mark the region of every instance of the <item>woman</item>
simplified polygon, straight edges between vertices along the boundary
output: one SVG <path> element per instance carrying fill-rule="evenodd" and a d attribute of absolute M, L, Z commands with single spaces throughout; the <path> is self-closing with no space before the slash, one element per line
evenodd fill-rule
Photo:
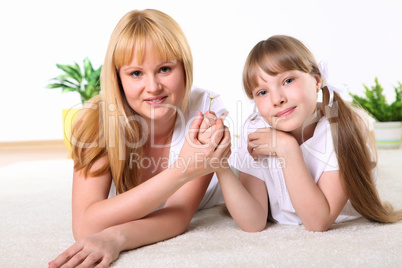
<path fill-rule="evenodd" d="M 74 127 L 72 138 L 74 167 L 72 204 L 73 230 L 76 243 L 48 264 L 51 268 L 64 265 L 89 267 L 97 262 L 96 267 L 105 267 L 115 260 L 121 251 L 132 249 L 173 237 L 185 232 L 197 208 L 210 207 L 222 201 L 219 187 L 215 178 L 210 182 L 214 171 L 218 168 L 213 162 L 230 156 L 230 135 L 222 120 L 217 118 L 213 134 L 199 130 L 204 117 L 200 111 L 205 112 L 209 104 L 208 92 L 192 88 L 192 58 L 190 49 L 181 28 L 171 17 L 157 10 L 130 11 L 118 23 L 111 36 L 101 75 L 101 94 L 87 103 Z M 226 111 L 219 99 L 212 102 L 212 108 L 218 116 Z"/>

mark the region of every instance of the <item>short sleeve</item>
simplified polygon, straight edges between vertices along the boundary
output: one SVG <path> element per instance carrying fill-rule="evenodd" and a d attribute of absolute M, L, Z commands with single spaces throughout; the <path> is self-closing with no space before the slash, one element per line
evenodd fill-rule
<path fill-rule="evenodd" d="M 263 119 L 256 114 L 253 114 L 247 119 L 243 125 L 242 129 L 242 133 L 239 139 L 234 145 L 233 151 L 229 159 L 229 164 L 234 168 L 239 171 L 253 176 L 259 179 L 264 181 L 264 178 L 260 161 L 256 161 L 252 158 L 247 149 L 248 144 L 247 142 L 248 138 L 248 134 L 255 132 L 258 128 L 262 128 L 267 126 L 265 121 L 259 121 Z"/>
<path fill-rule="evenodd" d="M 214 92 L 201 89 L 194 86 L 191 90 L 188 103 L 187 111 L 190 118 L 195 116 L 199 111 L 204 113 L 209 110 L 210 100 L 209 95 L 213 96 L 217 96 L 218 94 Z M 211 110 L 218 116 L 228 112 L 225 106 L 221 97 L 216 97 L 218 98 L 213 99 L 211 105 Z"/>

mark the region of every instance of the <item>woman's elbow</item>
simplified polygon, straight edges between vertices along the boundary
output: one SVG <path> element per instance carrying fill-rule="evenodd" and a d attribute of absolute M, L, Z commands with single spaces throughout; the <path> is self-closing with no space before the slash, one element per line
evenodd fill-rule
<path fill-rule="evenodd" d="M 266 221 L 262 222 L 256 222 L 249 224 L 239 224 L 239 226 L 243 231 L 252 233 L 259 232 L 260 232 L 265 229 L 266 225 Z"/>
<path fill-rule="evenodd" d="M 332 223 L 330 224 L 326 222 L 314 222 L 316 223 L 304 224 L 304 226 L 307 231 L 314 232 L 324 232 L 328 230 L 332 224 Z"/>
<path fill-rule="evenodd" d="M 92 227 L 88 224 L 73 224 L 72 230 L 74 238 L 77 241 L 83 238 L 91 235 L 101 231 L 102 230 L 98 230 Z"/>

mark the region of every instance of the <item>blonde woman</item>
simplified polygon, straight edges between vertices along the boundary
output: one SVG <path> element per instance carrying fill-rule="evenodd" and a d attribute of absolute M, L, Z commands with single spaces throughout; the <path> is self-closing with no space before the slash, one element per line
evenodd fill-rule
<path fill-rule="evenodd" d="M 101 75 L 101 94 L 87 103 L 74 127 L 72 137 L 74 168 L 72 206 L 74 236 L 77 242 L 49 263 L 50 267 L 69 266 L 94 267 L 106 267 L 117 258 L 121 251 L 132 249 L 170 238 L 185 232 L 196 209 L 206 208 L 223 202 L 217 179 L 212 178 L 217 164 L 210 162 L 226 158 L 230 155 L 230 135 L 222 120 L 217 118 L 212 132 L 205 133 L 199 130 L 204 118 L 202 113 L 209 109 L 209 92 L 196 88 L 192 88 L 193 72 L 191 51 L 180 27 L 171 17 L 157 10 L 130 11 L 118 23 L 111 36 Z M 227 112 L 218 98 L 212 104 L 212 108 L 218 116 Z"/>
<path fill-rule="evenodd" d="M 375 185 L 376 175 L 376 155 L 368 139 L 369 131 L 366 122 L 356 110 L 343 101 L 338 93 L 339 89 L 328 83 L 325 65 L 320 68 L 310 51 L 298 40 L 292 37 L 279 35 L 260 42 L 252 49 L 246 61 L 243 73 L 243 84 L 247 96 L 255 101 L 257 111 L 246 120 L 239 149 L 231 155 L 230 162 L 240 173 L 241 182 L 235 177 L 229 168 L 221 168 L 217 173 L 227 208 L 241 229 L 252 232 L 265 229 L 268 218 L 277 223 L 298 225 L 303 224 L 306 229 L 312 231 L 324 231 L 329 229 L 333 223 L 355 219 L 362 216 L 373 221 L 387 223 L 402 220 L 402 210 L 394 211 L 390 204 L 381 202 Z M 320 90 L 323 94 L 322 102 L 317 101 Z"/>

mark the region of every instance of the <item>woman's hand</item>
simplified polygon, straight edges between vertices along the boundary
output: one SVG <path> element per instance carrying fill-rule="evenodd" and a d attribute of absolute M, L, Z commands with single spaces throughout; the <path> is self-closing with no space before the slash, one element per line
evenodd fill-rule
<path fill-rule="evenodd" d="M 204 115 L 197 138 L 203 144 L 208 144 L 214 131 L 216 127 L 216 122 L 217 118 L 214 112 L 207 111 Z"/>
<path fill-rule="evenodd" d="M 92 267 L 93 264 L 95 268 L 107 267 L 115 260 L 118 258 L 120 251 L 120 245 L 112 234 L 106 230 L 79 240 L 61 254 L 54 260 L 49 263 L 49 268 L 64 267 L 77 267 L 78 265 L 81 267 Z"/>
<path fill-rule="evenodd" d="M 215 124 L 212 128 L 210 134 L 203 133 L 205 138 L 208 134 L 209 137 L 202 143 L 199 141 L 198 136 L 200 132 L 200 128 L 204 120 L 204 117 L 200 111 L 197 117 L 191 125 L 187 136 L 179 156 L 175 163 L 172 166 L 180 168 L 182 173 L 186 173 L 186 177 L 191 178 L 199 177 L 214 172 L 227 163 L 227 159 L 231 153 L 231 142 L 230 133 L 227 127 L 223 123 L 223 118 L 217 118 Z"/>
<path fill-rule="evenodd" d="M 263 128 L 257 129 L 257 131 L 248 135 L 248 151 L 255 160 L 259 156 L 286 156 L 287 153 L 292 151 L 295 147 L 293 146 L 299 147 L 299 146 L 296 140 L 291 134 L 268 127 L 269 128 Z"/>

